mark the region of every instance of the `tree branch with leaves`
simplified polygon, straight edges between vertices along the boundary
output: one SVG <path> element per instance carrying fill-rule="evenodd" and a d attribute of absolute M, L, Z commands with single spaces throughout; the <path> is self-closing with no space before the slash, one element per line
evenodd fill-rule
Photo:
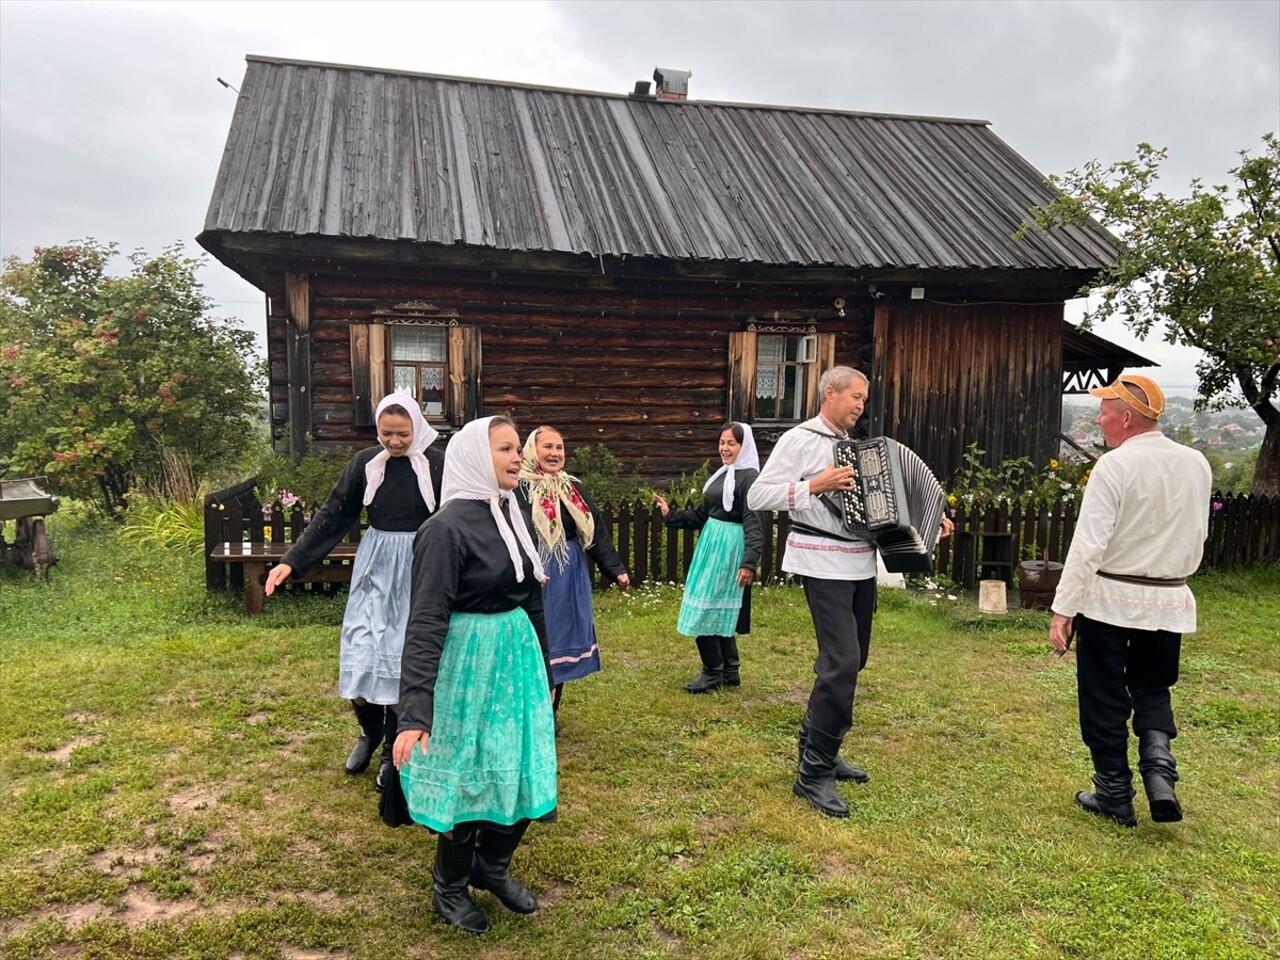
<path fill-rule="evenodd" d="M 1081 292 L 1101 298 L 1085 321 L 1120 316 L 1140 340 L 1162 326 L 1167 342 L 1200 348 L 1203 355 L 1197 364 L 1199 409 L 1247 405 L 1267 427 L 1254 476 L 1254 494 L 1280 496 L 1280 258 L 1280 139 L 1267 133 L 1257 154 L 1241 151 L 1241 164 L 1230 171 L 1232 184 L 1208 186 L 1194 179 L 1186 196 L 1172 196 L 1159 189 L 1159 171 L 1168 151 L 1140 143 L 1135 158 L 1103 166 L 1098 160 L 1049 180 L 1060 193 L 1051 204 L 1034 209 L 1018 235 L 1034 229 L 1050 230 L 1092 218 L 1120 238 L 1116 261 Z"/>

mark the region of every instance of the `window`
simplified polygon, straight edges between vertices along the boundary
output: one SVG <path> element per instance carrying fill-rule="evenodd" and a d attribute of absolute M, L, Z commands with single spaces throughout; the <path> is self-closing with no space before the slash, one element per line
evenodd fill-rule
<path fill-rule="evenodd" d="M 755 420 L 787 420 L 792 421 L 805 419 L 805 400 L 808 393 L 808 379 L 812 374 L 813 338 L 808 336 L 767 334 L 759 334 L 757 340 L 755 391 Z"/>
<path fill-rule="evenodd" d="M 813 417 L 819 408 L 818 385 L 822 372 L 835 364 L 835 334 L 818 332 L 815 324 L 788 323 L 760 324 L 751 322 L 747 330 L 731 332 L 728 339 L 728 372 L 727 413 L 730 420 L 788 425 Z"/>
<path fill-rule="evenodd" d="M 451 314 L 444 323 L 419 320 L 437 317 L 421 308 L 432 306 L 413 302 L 375 311 L 373 321 L 351 323 L 349 332 L 351 355 L 352 396 L 352 424 L 357 427 L 373 427 L 373 413 L 380 399 L 393 391 L 403 391 L 417 397 L 425 416 L 444 432 L 478 415 L 482 405 L 482 364 L 480 328 L 459 324 Z M 407 314 L 419 322 L 401 320 Z"/>
<path fill-rule="evenodd" d="M 395 324 L 389 326 L 393 391 L 406 393 L 418 399 L 424 414 L 428 419 L 443 419 L 447 416 L 448 355 L 447 332 L 446 327 Z"/>

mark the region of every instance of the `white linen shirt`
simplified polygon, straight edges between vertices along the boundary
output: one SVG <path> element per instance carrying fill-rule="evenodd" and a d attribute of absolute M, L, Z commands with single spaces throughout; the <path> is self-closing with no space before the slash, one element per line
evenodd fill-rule
<path fill-rule="evenodd" d="M 1199 566 L 1208 529 L 1211 489 L 1211 468 L 1203 455 L 1154 431 L 1133 436 L 1099 458 L 1088 480 L 1071 544 L 1052 606 L 1054 612 L 1070 618 L 1078 614 L 1119 627 L 1189 633 L 1196 629 L 1196 602 L 1190 588 L 1136 584 L 1099 577 L 1097 572 L 1175 580 L 1192 575 Z"/>
<path fill-rule="evenodd" d="M 842 539 L 811 535 L 792 529 L 785 544 L 782 569 L 791 574 L 829 580 L 861 580 L 877 577 L 877 551 L 872 543 L 851 537 L 839 520 L 809 490 L 809 478 L 822 472 L 833 463 L 835 441 L 841 438 L 823 418 L 816 417 L 784 432 L 748 493 L 748 507 L 753 510 L 787 511 L 793 521 L 832 533 Z"/>

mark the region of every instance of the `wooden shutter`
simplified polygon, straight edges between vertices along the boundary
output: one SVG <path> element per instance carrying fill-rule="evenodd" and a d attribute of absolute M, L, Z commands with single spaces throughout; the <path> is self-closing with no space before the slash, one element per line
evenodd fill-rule
<path fill-rule="evenodd" d="M 349 332 L 350 342 L 353 404 L 353 424 L 358 427 L 374 427 L 373 415 L 377 404 L 389 391 L 386 356 L 386 327 L 380 323 L 352 323 Z"/>
<path fill-rule="evenodd" d="M 288 386 L 288 413 L 290 425 L 289 452 L 295 456 L 301 456 L 306 450 L 312 427 L 312 373 L 310 311 L 311 302 L 309 276 L 305 274 L 285 272 L 286 301 L 288 313 L 286 351 Z"/>
<path fill-rule="evenodd" d="M 483 399 L 482 384 L 482 359 L 480 329 L 474 326 L 457 326 L 448 328 L 448 356 L 450 388 L 448 417 L 453 424 L 460 426 L 480 416 Z"/>
<path fill-rule="evenodd" d="M 754 419 L 755 401 L 755 386 L 757 355 L 757 335 L 753 330 L 729 332 L 728 363 L 727 415 L 728 420 L 749 423 Z"/>
<path fill-rule="evenodd" d="M 816 416 L 821 406 L 822 399 L 819 389 L 819 385 L 822 374 L 836 365 L 835 354 L 835 333 L 817 333 L 817 354 L 815 362 L 809 365 L 806 374 L 806 398 L 804 408 L 804 417 L 809 418 Z"/>

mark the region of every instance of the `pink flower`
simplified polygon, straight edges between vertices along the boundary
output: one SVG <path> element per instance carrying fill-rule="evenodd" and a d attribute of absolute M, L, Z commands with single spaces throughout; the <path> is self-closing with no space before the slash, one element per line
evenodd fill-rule
<path fill-rule="evenodd" d="M 1215 500 L 1216 501 L 1212 501 L 1212 509 L 1215 511 L 1220 511 L 1224 506 L 1223 502 Z"/>

